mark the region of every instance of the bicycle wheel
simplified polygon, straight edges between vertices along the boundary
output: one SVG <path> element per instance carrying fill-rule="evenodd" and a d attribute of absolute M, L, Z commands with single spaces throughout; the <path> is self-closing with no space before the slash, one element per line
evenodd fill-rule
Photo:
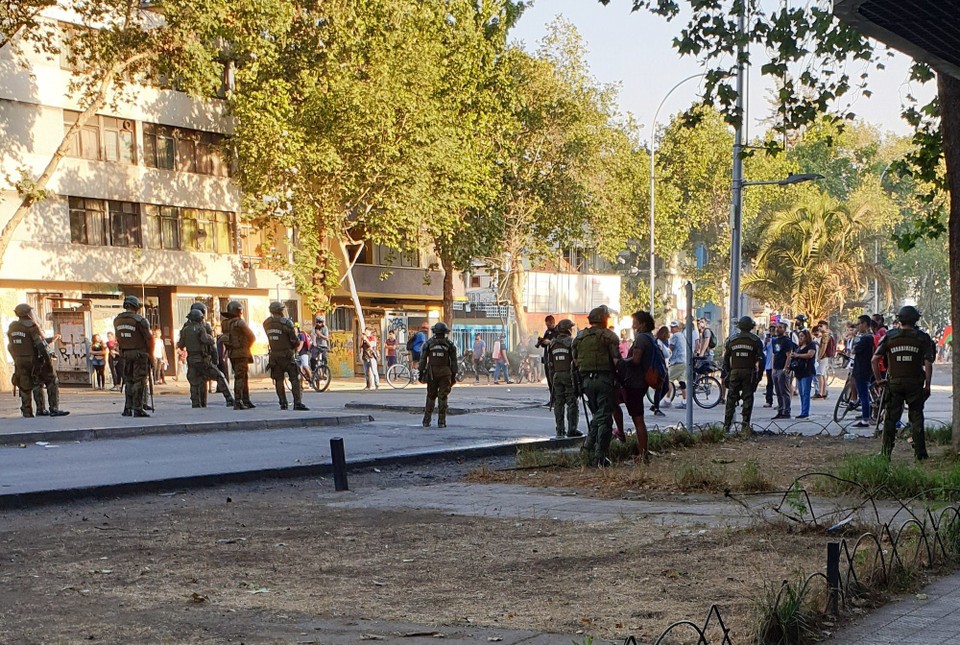
<path fill-rule="evenodd" d="M 331 372 L 328 366 L 322 365 L 315 369 L 312 375 L 311 384 L 314 390 L 318 392 L 323 392 L 327 390 L 331 382 Z"/>
<path fill-rule="evenodd" d="M 707 375 L 698 377 L 695 381 L 693 396 L 694 400 L 700 408 L 710 409 L 719 404 L 721 392 L 721 385 L 719 380 L 715 377 Z"/>
<path fill-rule="evenodd" d="M 832 364 L 828 364 L 826 376 L 826 384 L 828 388 L 833 384 L 836 378 L 836 372 Z"/>
<path fill-rule="evenodd" d="M 850 389 L 853 385 L 852 381 L 848 380 L 845 384 L 837 399 L 833 415 L 834 422 L 840 423 L 847 415 L 849 413 L 856 408 L 851 408 L 850 403 Z"/>
<path fill-rule="evenodd" d="M 403 389 L 412 382 L 410 370 L 406 365 L 400 364 L 395 364 L 388 369 L 386 373 L 386 379 L 389 385 L 396 389 Z"/>

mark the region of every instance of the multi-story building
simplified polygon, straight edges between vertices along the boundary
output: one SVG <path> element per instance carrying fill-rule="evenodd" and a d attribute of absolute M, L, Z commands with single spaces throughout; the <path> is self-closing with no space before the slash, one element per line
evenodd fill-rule
<path fill-rule="evenodd" d="M 290 235 L 285 230 L 266 237 L 242 221 L 240 192 L 231 179 L 231 163 L 220 154 L 220 143 L 231 127 L 219 99 L 200 100 L 176 91 L 143 84 L 115 97 L 75 136 L 48 185 L 46 198 L 34 205 L 17 229 L 0 265 L 0 325 L 6 330 L 17 302 L 30 302 L 48 334 L 61 333 L 59 366 L 63 383 L 89 383 L 86 349 L 92 334 L 107 334 L 126 294 L 138 295 L 144 303 L 144 315 L 161 330 L 171 373 L 175 368 L 173 346 L 186 313 L 194 301 L 206 302 L 215 322 L 229 300 L 240 300 L 258 338 L 255 354 L 266 354 L 266 339 L 259 322 L 267 317 L 269 301 L 283 300 L 293 320 L 310 319 L 287 276 L 272 267 L 267 258 L 288 257 Z M 0 226 L 7 222 L 21 201 L 14 184 L 24 169 L 30 177 L 40 176 L 82 108 L 68 90 L 73 73 L 66 56 L 54 58 L 24 48 L 17 56 L 6 46 L 0 53 Z M 421 255 L 404 256 L 376 247 L 366 250 L 354 270 L 361 302 L 368 307 L 368 322 L 384 329 L 439 314 L 442 278 Z M 357 328 L 349 296 L 344 289 L 334 297 L 330 326 L 336 335 L 335 374 L 352 375 Z M 262 371 L 265 358 L 254 365 L 255 372 Z M 268 237 L 273 248 L 262 248 Z"/>

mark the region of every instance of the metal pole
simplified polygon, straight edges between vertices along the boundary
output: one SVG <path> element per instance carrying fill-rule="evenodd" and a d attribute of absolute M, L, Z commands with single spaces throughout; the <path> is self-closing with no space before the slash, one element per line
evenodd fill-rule
<path fill-rule="evenodd" d="M 839 610 L 840 575 L 839 571 L 840 549 L 840 542 L 829 542 L 827 545 L 827 561 L 826 572 L 828 591 L 828 608 L 832 615 L 837 615 Z"/>
<path fill-rule="evenodd" d="M 873 286 L 874 312 L 875 313 L 879 312 L 878 280 L 875 277 Z M 875 266 L 879 266 L 879 240 L 875 238 Z"/>
<path fill-rule="evenodd" d="M 348 490 L 344 444 L 343 438 L 338 437 L 330 438 L 332 464 L 334 473 L 335 490 L 338 492 Z"/>
<path fill-rule="evenodd" d="M 673 86 L 662 99 L 656 111 L 650 127 L 650 161 L 649 184 L 650 207 L 649 212 L 649 231 L 650 235 L 649 256 L 649 293 L 650 313 L 654 315 L 655 287 L 655 170 L 656 126 L 659 113 L 666 101 L 677 88 L 689 81 L 696 78 L 705 77 L 705 72 L 686 77 Z"/>
<path fill-rule="evenodd" d="M 743 42 L 746 30 L 745 3 L 741 3 L 740 13 L 738 17 L 737 78 L 736 82 L 737 90 L 736 110 L 739 120 L 735 132 L 733 153 L 731 228 L 731 252 L 730 297 L 730 314 L 728 322 L 729 334 L 734 334 L 734 325 L 740 316 L 740 284 L 742 241 L 741 237 L 742 233 L 743 149 L 744 117 L 744 85 L 745 69 L 744 60 L 745 54 Z"/>
<path fill-rule="evenodd" d="M 693 397 L 694 387 L 693 364 L 694 366 L 693 347 L 693 331 L 694 327 L 693 318 L 693 286 L 691 281 L 687 281 L 685 286 L 686 308 L 685 334 L 686 340 L 686 359 L 685 377 L 687 388 L 687 396 L 685 412 L 685 424 L 688 430 L 692 430 L 693 424 L 693 410 L 694 402 Z"/>

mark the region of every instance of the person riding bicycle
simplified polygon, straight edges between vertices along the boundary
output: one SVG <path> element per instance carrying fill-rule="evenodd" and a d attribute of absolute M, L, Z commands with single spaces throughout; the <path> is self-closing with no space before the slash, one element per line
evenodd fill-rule
<path fill-rule="evenodd" d="M 723 426 L 724 432 L 729 432 L 738 402 L 742 399 L 743 405 L 741 413 L 741 429 L 744 434 L 752 434 L 751 420 L 754 401 L 754 393 L 763 371 L 764 361 L 763 341 L 753 331 L 755 324 L 751 317 L 744 316 L 736 323 L 740 333 L 728 338 L 724 344 L 723 359 L 724 367 L 727 373 L 727 394 Z"/>
<path fill-rule="evenodd" d="M 421 359 L 422 348 L 427 341 L 429 336 L 430 327 L 428 322 L 425 321 L 421 324 L 420 331 L 416 333 L 411 343 L 410 348 L 413 363 L 419 363 Z"/>
<path fill-rule="evenodd" d="M 423 427 L 430 427 L 434 407 L 436 403 L 438 415 L 438 428 L 446 428 L 446 417 L 448 406 L 448 397 L 456 380 L 458 367 L 456 346 L 446 337 L 450 330 L 444 322 L 438 322 L 433 327 L 434 336 L 422 345 L 419 363 L 419 381 L 427 385 L 426 401 L 422 423 Z"/>
<path fill-rule="evenodd" d="M 896 426 L 901 418 L 904 404 L 908 406 L 914 453 L 917 460 L 928 459 L 925 443 L 925 429 L 923 411 L 925 402 L 930 395 L 933 366 L 935 358 L 935 346 L 930 336 L 916 327 L 921 315 L 917 307 L 905 306 L 900 308 L 897 317 L 901 328 L 888 331 L 874 353 L 872 360 L 872 368 L 877 381 L 881 379 L 880 367 L 882 359 L 886 359 L 887 375 L 886 413 L 883 426 L 882 454 L 889 459 L 894 446 L 896 435 Z"/>
<path fill-rule="evenodd" d="M 299 341 L 299 346 L 297 350 L 296 360 L 302 375 L 308 382 L 311 377 L 311 348 L 312 344 L 309 335 L 302 331 L 298 323 L 294 323 L 294 327 Z"/>
<path fill-rule="evenodd" d="M 311 354 L 314 363 L 313 367 L 318 364 L 326 364 L 330 340 L 328 328 L 326 326 L 324 316 L 316 316 L 312 335 Z"/>

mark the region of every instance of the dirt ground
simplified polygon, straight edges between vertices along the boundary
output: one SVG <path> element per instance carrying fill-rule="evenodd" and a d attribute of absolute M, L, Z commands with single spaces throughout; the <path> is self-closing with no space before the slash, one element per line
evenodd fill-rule
<path fill-rule="evenodd" d="M 702 620 L 711 604 L 719 604 L 738 644 L 748 641 L 764 586 L 822 568 L 824 537 L 778 527 L 677 529 L 629 519 L 591 523 L 471 517 L 400 508 L 389 512 L 332 508 L 328 504 L 339 500 L 330 481 L 316 479 L 260 483 L 3 512 L 0 532 L 0 643 L 330 643 L 310 625 L 311 618 L 376 619 L 432 625 L 479 625 L 620 639 L 630 634 L 651 643 L 665 626 L 678 619 Z M 802 471 L 825 468 L 848 453 L 876 451 L 874 442 L 784 438 L 765 438 L 745 443 L 704 446 L 664 455 L 648 468 L 497 471 L 512 466 L 512 459 L 478 464 L 454 464 L 351 475 L 352 495 L 377 487 L 416 486 L 442 481 L 510 481 L 527 485 L 575 487 L 605 497 L 637 498 L 655 494 L 679 499 L 674 475 L 683 463 L 697 461 L 734 472 L 743 461 L 757 460 L 778 487 Z"/>

